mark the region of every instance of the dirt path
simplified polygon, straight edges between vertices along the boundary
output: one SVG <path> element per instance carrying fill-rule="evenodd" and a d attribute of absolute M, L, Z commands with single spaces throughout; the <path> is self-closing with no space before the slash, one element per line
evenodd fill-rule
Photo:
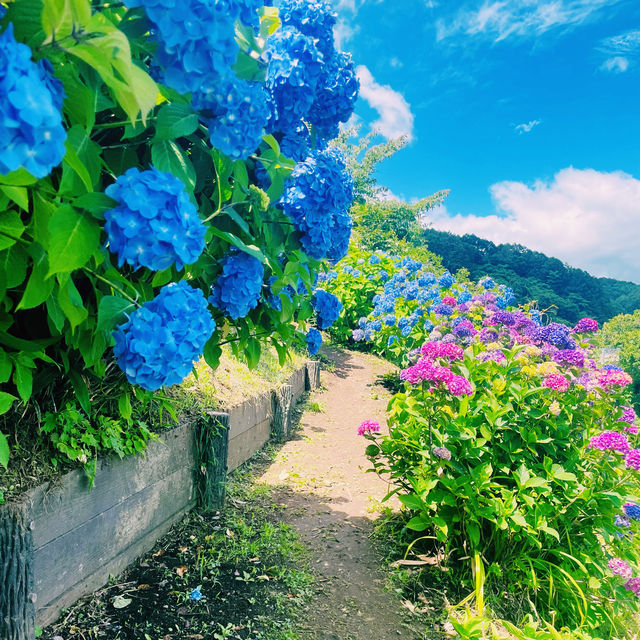
<path fill-rule="evenodd" d="M 282 487 L 277 493 L 277 499 L 286 506 L 284 518 L 298 531 L 311 550 L 320 590 L 311 606 L 303 634 L 310 640 L 389 640 L 393 639 L 414 640 L 421 636 L 419 629 L 413 628 L 399 599 L 384 590 L 384 577 L 380 569 L 380 562 L 369 539 L 372 530 L 375 506 L 386 493 L 386 486 L 375 474 L 365 473 L 370 464 L 364 455 L 365 441 L 356 434 L 357 427 L 364 419 L 377 419 L 383 424 L 389 394 L 381 386 L 373 384 L 376 376 L 390 370 L 390 364 L 365 354 L 327 349 L 324 353 L 335 363 L 335 372 L 322 371 L 324 390 L 314 393 L 312 400 L 320 403 L 323 412 L 307 411 L 302 417 L 299 431 L 294 439 L 284 445 L 276 460 L 261 477 L 261 482 Z"/>

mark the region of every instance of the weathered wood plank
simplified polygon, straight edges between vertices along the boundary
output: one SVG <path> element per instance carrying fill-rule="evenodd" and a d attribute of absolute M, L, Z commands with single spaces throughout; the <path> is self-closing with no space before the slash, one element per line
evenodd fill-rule
<path fill-rule="evenodd" d="M 146 487 L 184 467 L 192 467 L 194 459 L 192 425 L 182 425 L 163 434 L 161 441 L 150 442 L 145 456 L 128 456 L 123 459 L 111 458 L 99 462 L 93 489 L 89 492 L 86 474 L 81 470 L 74 471 L 63 476 L 61 484 L 52 488 L 47 484 L 38 487 L 27 495 L 31 502 L 34 523 L 33 544 L 36 549 L 74 529 L 99 514 L 126 500 Z"/>
<path fill-rule="evenodd" d="M 75 529 L 53 540 L 34 552 L 34 589 L 37 595 L 39 608 L 48 605 L 91 575 L 100 567 L 105 565 L 127 548 L 159 526 L 177 512 L 185 509 L 193 499 L 193 471 L 189 468 L 183 467 L 170 475 L 147 487 L 120 503 L 94 517 Z"/>
<path fill-rule="evenodd" d="M 108 582 L 111 575 L 117 575 L 140 556 L 152 548 L 157 540 L 166 534 L 175 523 L 181 520 L 195 503 L 189 503 L 185 508 L 176 512 L 158 526 L 139 539 L 105 564 L 101 566 L 93 573 L 46 605 L 37 609 L 35 619 L 37 625 L 43 627 L 55 621 L 58 617 L 62 609 L 69 607 L 76 602 L 79 598 L 100 588 Z"/>
<path fill-rule="evenodd" d="M 306 372 L 305 387 L 307 391 L 311 391 L 316 389 L 320 387 L 320 362 L 316 361 L 308 361 L 306 364 Z"/>
<path fill-rule="evenodd" d="M 270 437 L 271 425 L 271 419 L 269 418 L 259 423 L 249 430 L 247 430 L 229 441 L 229 451 L 227 461 L 227 470 L 231 471 L 239 466 L 251 457 L 256 452 L 266 444 Z"/>
<path fill-rule="evenodd" d="M 233 439 L 245 431 L 252 429 L 256 425 L 271 417 L 271 393 L 263 393 L 255 397 L 247 400 L 239 405 L 229 409 L 229 440 Z"/>
<path fill-rule="evenodd" d="M 292 401 L 292 387 L 289 385 L 284 385 L 277 391 L 273 392 L 272 400 L 273 402 L 273 418 L 271 424 L 271 432 L 273 439 L 277 442 L 284 442 L 290 433 Z"/>
<path fill-rule="evenodd" d="M 25 504 L 0 507 L 0 637 L 4 640 L 31 640 L 35 637 L 34 622 L 33 563 L 32 535 L 29 526 L 30 518 Z"/>
<path fill-rule="evenodd" d="M 292 388 L 292 392 L 293 402 L 297 401 L 302 395 L 305 391 L 306 370 L 306 366 L 293 372 L 287 382 Z"/>

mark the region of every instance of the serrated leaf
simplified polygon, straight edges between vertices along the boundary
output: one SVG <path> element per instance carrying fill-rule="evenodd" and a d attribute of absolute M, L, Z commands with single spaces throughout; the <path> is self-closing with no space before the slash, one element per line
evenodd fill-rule
<path fill-rule="evenodd" d="M 115 326 L 125 319 L 124 315 L 127 311 L 135 309 L 135 305 L 131 302 L 123 298 L 116 296 L 103 296 L 98 305 L 98 311 L 97 330 L 102 331 L 111 332 Z"/>
<path fill-rule="evenodd" d="M 175 142 L 167 140 L 161 140 L 153 144 L 151 148 L 151 153 L 152 163 L 156 169 L 170 173 L 181 181 L 189 191 L 193 191 L 196 181 L 196 175 L 192 164 L 186 155 Z"/>
<path fill-rule="evenodd" d="M 171 140 L 176 138 L 188 136 L 195 131 L 198 127 L 199 122 L 198 117 L 188 105 L 177 103 L 171 103 L 162 107 L 158 112 L 156 123 L 156 140 Z"/>
<path fill-rule="evenodd" d="M 47 247 L 49 256 L 49 270 L 47 278 L 57 273 L 67 273 L 83 266 L 95 252 L 99 250 L 100 227 L 86 215 L 77 212 L 70 206 L 66 205 L 57 209 L 49 222 L 49 242 Z"/>
<path fill-rule="evenodd" d="M 22 235 L 24 233 L 25 227 L 18 212 L 12 209 L 1 212 L 0 215 L 0 250 L 8 248 L 15 244 Z"/>
<path fill-rule="evenodd" d="M 29 211 L 29 201 L 28 192 L 26 188 L 22 186 L 0 185 L 0 191 L 6 195 L 9 199 L 25 211 Z"/>

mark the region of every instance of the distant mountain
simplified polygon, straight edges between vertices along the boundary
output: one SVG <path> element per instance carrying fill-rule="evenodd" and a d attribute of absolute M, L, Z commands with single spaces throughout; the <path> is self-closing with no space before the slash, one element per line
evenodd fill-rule
<path fill-rule="evenodd" d="M 640 285 L 608 278 L 597 278 L 582 270 L 568 266 L 559 260 L 517 244 L 497 244 L 470 234 L 462 236 L 425 228 L 423 232 L 429 250 L 441 256 L 443 265 L 452 272 L 464 267 L 469 270 L 471 279 L 476 280 L 487 274 L 497 281 L 512 287 L 519 301 L 537 300 L 540 310 L 555 307 L 554 320 L 573 323 L 585 316 L 593 317 L 602 323 L 616 315 L 640 309 Z"/>

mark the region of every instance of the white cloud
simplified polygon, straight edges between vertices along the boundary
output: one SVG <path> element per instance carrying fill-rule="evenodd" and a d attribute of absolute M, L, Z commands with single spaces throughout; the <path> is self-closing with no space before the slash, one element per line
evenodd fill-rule
<path fill-rule="evenodd" d="M 552 29 L 562 27 L 574 27 L 593 18 L 600 9 L 617 4 L 622 0 L 484 0 L 479 7 L 477 1 L 473 7 L 468 6 L 459 11 L 451 21 L 438 20 L 436 24 L 437 40 L 443 40 L 452 36 L 462 34 L 485 37 L 497 42 L 513 36 L 526 37 L 535 37 Z"/>
<path fill-rule="evenodd" d="M 611 72 L 620 73 L 625 72 L 629 66 L 629 62 L 628 58 L 623 57 L 619 56 L 615 56 L 605 60 L 600 67 L 600 69 Z"/>
<path fill-rule="evenodd" d="M 607 38 L 601 41 L 597 49 L 607 57 L 600 66 L 600 69 L 608 72 L 621 73 L 626 71 L 635 59 L 640 58 L 640 30 L 633 30 L 611 37 Z"/>
<path fill-rule="evenodd" d="M 543 121 L 537 119 L 527 122 L 529 123 L 524 123 L 516 125 L 515 129 L 519 134 L 528 133 L 535 127 L 539 125 Z"/>
<path fill-rule="evenodd" d="M 460 234 L 471 233 L 498 243 L 517 243 L 558 258 L 575 267 L 582 268 L 597 276 L 605 276 L 640 282 L 640 180 L 620 171 L 605 173 L 589 169 L 583 170 L 568 168 L 557 173 L 551 182 L 537 181 L 531 186 L 518 182 L 503 181 L 489 188 L 499 214 L 486 216 L 451 214 L 442 206 L 429 212 L 428 218 L 435 228 Z"/>
<path fill-rule="evenodd" d="M 399 68 L 403 67 L 403 63 L 399 58 L 394 56 L 390 59 L 389 64 L 392 68 Z"/>
<path fill-rule="evenodd" d="M 360 97 L 379 113 L 379 119 L 372 123 L 372 128 L 378 130 L 386 138 L 390 139 L 405 135 L 412 140 L 414 118 L 409 105 L 402 95 L 387 85 L 381 85 L 375 81 L 369 69 L 361 64 L 356 70 L 360 83 Z"/>

